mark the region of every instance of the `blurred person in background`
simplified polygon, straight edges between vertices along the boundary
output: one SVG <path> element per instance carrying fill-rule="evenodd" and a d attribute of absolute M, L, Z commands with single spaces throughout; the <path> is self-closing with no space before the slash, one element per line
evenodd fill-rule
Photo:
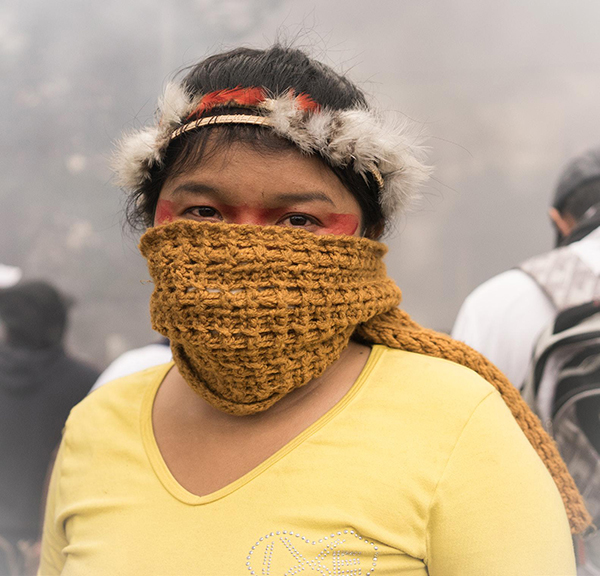
<path fill-rule="evenodd" d="M 549 213 L 550 218 L 556 231 L 556 249 L 530 259 L 515 268 L 502 273 L 483 283 L 467 297 L 460 310 L 451 335 L 477 350 L 500 368 L 517 388 L 521 388 L 527 375 L 536 342 L 543 330 L 551 324 L 559 312 L 600 297 L 600 183 L 600 147 L 588 151 L 574 159 L 567 165 L 560 177 Z"/>
<path fill-rule="evenodd" d="M 577 533 L 590 523 L 581 499 L 550 440 L 506 378 L 478 354 L 445 335 L 421 328 L 399 309 L 400 291 L 386 275 L 381 233 L 428 175 L 411 131 L 377 113 L 354 82 L 297 50 L 276 45 L 266 50 L 238 49 L 211 57 L 189 68 L 185 77 L 166 86 L 155 124 L 126 137 L 117 155 L 118 175 L 130 194 L 132 217 L 147 229 L 139 244 L 156 287 L 150 303 L 153 327 L 170 340 L 174 361 L 106 384 L 82 401 L 70 414 L 50 483 L 42 547 L 41 574 L 231 575 L 236 574 L 348 573 L 446 576 L 573 575 L 575 570 L 569 526 Z"/>
<path fill-rule="evenodd" d="M 55 288 L 44 281 L 26 281 L 0 290 L 0 535 L 3 544 L 0 548 L 0 574 L 10 574 L 23 569 L 20 551 L 28 549 L 26 543 L 39 540 L 42 491 L 52 454 L 60 442 L 61 432 L 71 408 L 83 398 L 99 374 L 96 370 L 70 356 L 63 345 L 68 322 L 69 301 Z"/>

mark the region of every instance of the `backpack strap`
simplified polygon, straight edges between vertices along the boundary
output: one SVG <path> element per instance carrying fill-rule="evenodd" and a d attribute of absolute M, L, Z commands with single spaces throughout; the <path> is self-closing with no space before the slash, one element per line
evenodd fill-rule
<path fill-rule="evenodd" d="M 571 329 L 593 315 L 600 313 L 600 300 L 593 300 L 565 310 L 558 314 L 554 323 L 553 334 L 556 334 Z"/>
<path fill-rule="evenodd" d="M 531 258 L 520 265 L 518 269 L 529 275 L 538 285 L 546 295 L 558 312 L 574 306 L 600 298 L 600 277 L 581 260 L 576 252 L 565 246 Z"/>

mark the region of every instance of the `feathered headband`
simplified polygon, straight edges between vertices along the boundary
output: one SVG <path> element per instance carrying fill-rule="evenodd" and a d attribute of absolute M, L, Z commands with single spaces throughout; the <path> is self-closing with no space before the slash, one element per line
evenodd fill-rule
<path fill-rule="evenodd" d="M 350 167 L 364 177 L 371 173 L 379 188 L 379 200 L 384 216 L 389 218 L 413 198 L 419 185 L 428 177 L 430 169 L 421 162 L 422 150 L 407 124 L 386 120 L 381 115 L 363 106 L 338 111 L 322 107 L 305 94 L 296 94 L 292 91 L 271 98 L 263 88 L 237 88 L 191 97 L 181 84 L 169 83 L 159 103 L 157 124 L 128 135 L 119 143 L 113 164 L 119 185 L 135 191 L 150 177 L 151 169 L 162 164 L 169 142 L 189 131 L 216 124 L 250 124 L 269 127 L 278 135 L 295 143 L 303 153 L 317 154 L 333 167 Z M 210 110 L 226 106 L 250 109 L 254 114 L 234 114 L 210 115 Z"/>

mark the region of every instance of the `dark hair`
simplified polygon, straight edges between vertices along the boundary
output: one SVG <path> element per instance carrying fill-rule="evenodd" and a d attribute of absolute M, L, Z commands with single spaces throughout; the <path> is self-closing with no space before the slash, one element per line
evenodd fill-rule
<path fill-rule="evenodd" d="M 189 94 L 193 95 L 238 87 L 262 87 L 275 96 L 286 94 L 291 88 L 296 94 L 305 93 L 322 106 L 335 110 L 367 105 L 364 93 L 348 79 L 338 74 L 327 66 L 310 58 L 301 50 L 275 45 L 265 50 L 241 48 L 212 56 L 187 69 L 183 82 Z M 266 154 L 295 148 L 294 143 L 284 140 L 265 127 L 240 125 L 222 125 L 188 132 L 175 139 L 168 147 L 162 164 L 153 168 L 148 179 L 128 199 L 127 220 L 135 228 L 144 228 L 152 225 L 159 194 L 167 178 L 181 173 L 210 154 L 235 142 L 244 142 Z M 383 231 L 385 222 L 379 201 L 378 187 L 371 175 L 364 177 L 355 172 L 351 165 L 341 168 L 327 164 L 356 199 L 361 209 L 364 235 L 377 238 Z M 230 114 L 241 110 L 232 106 L 209 110 L 209 115 Z M 244 108 L 243 114 L 253 113 Z M 210 148 L 206 145 L 211 134 Z"/>
<path fill-rule="evenodd" d="M 581 185 L 575 190 L 569 194 L 560 207 L 559 211 L 562 215 L 567 214 L 571 216 L 578 222 L 592 206 L 600 205 L 600 178 L 595 179 L 588 181 Z"/>
<path fill-rule="evenodd" d="M 20 283 L 12 287 L 0 289 L 0 320 L 5 324 L 7 333 L 7 341 L 14 346 L 35 349 L 45 348 L 60 345 L 66 329 L 69 303 L 68 299 L 59 293 L 57 289 L 43 281 L 29 281 Z"/>

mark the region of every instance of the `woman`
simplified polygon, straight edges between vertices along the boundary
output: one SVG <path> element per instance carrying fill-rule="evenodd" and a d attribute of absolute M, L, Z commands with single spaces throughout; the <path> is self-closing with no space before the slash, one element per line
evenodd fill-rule
<path fill-rule="evenodd" d="M 296 574 L 303 571 L 330 574 L 536 575 L 575 574 L 566 508 L 575 531 L 589 523 L 576 490 L 550 442 L 514 390 L 491 365 L 463 345 L 418 327 L 397 309 L 401 292 L 386 276 L 382 258 L 386 248 L 375 240 L 427 174 L 408 138 L 369 109 L 363 93 L 348 80 L 296 50 L 276 46 L 266 51 L 241 49 L 209 58 L 190 69 L 181 83 L 168 86 L 156 125 L 125 139 L 117 156 L 117 172 L 132 198 L 133 216 L 149 228 L 140 243 L 156 287 L 150 305 L 154 328 L 170 339 L 175 361 L 106 385 L 75 408 L 67 424 L 48 499 L 41 574 Z"/>

